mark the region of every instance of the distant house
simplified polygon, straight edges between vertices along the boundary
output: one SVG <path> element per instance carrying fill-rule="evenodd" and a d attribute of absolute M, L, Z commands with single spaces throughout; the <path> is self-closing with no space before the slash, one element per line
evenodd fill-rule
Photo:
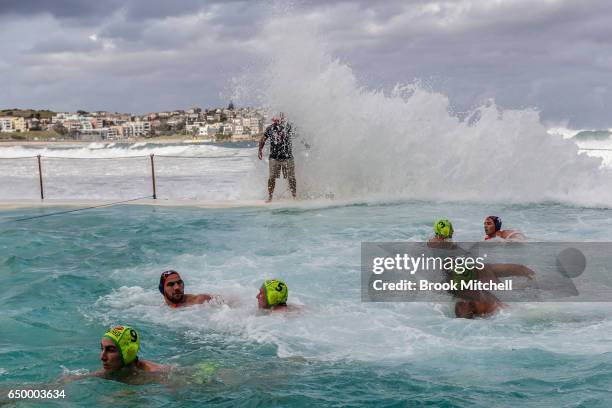
<path fill-rule="evenodd" d="M 151 132 L 151 126 L 150 122 L 142 121 L 138 121 L 140 122 L 131 122 L 128 126 L 132 127 L 133 131 L 133 136 L 138 137 L 140 137 L 149 136 Z"/>
<path fill-rule="evenodd" d="M 192 114 L 187 114 L 186 119 L 186 125 L 189 125 L 194 123 L 198 121 L 199 119 L 199 114 L 197 113 L 190 113 Z"/>
<path fill-rule="evenodd" d="M 123 135 L 121 126 L 112 126 L 108 128 L 108 134 L 107 136 L 109 140 L 113 140 L 120 139 Z"/>
<path fill-rule="evenodd" d="M 244 126 L 240 125 L 233 125 L 232 128 L 232 133 L 235 135 L 242 135 L 244 132 Z"/>
<path fill-rule="evenodd" d="M 0 117 L 0 131 L 3 132 L 14 132 L 13 123 L 13 117 L 7 116 L 3 116 L 5 117 Z"/>
<path fill-rule="evenodd" d="M 191 132 L 197 131 L 199 134 L 201 128 L 206 127 L 207 125 L 205 122 L 197 121 L 190 124 L 186 124 L 185 129 L 188 133 L 193 133 Z"/>
<path fill-rule="evenodd" d="M 26 120 L 22 117 L 8 116 L 0 117 L 0 132 L 25 132 L 27 128 L 26 127 Z"/>
<path fill-rule="evenodd" d="M 211 124 L 207 124 L 206 127 L 207 136 L 214 136 L 215 134 L 222 133 L 223 131 L 223 125 L 220 123 L 215 123 Z"/>

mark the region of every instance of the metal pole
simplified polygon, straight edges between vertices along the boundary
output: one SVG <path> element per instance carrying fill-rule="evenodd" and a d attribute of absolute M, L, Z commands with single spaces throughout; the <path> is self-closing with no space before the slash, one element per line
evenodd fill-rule
<path fill-rule="evenodd" d="M 39 174 L 40 192 L 41 200 L 44 200 L 43 179 L 42 174 L 41 159 L 41 155 L 37 155 L 38 165 Z"/>
<path fill-rule="evenodd" d="M 153 199 L 156 199 L 156 183 L 155 178 L 154 159 L 154 154 L 150 154 L 151 164 L 152 185 L 153 189 Z"/>

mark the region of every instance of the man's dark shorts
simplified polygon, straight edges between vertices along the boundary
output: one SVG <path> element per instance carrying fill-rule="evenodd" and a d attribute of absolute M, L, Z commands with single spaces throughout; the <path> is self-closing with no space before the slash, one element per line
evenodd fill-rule
<path fill-rule="evenodd" d="M 295 179 L 295 171 L 294 160 L 292 159 L 283 160 L 269 159 L 269 179 L 275 179 L 280 178 L 281 170 L 284 178 Z"/>

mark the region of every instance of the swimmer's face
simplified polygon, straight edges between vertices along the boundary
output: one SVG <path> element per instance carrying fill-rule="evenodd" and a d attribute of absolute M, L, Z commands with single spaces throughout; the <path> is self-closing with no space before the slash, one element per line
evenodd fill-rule
<path fill-rule="evenodd" d="M 164 285 L 164 294 L 167 299 L 174 303 L 179 303 L 182 301 L 184 294 L 184 284 L 179 274 L 173 274 L 166 278 Z"/>
<path fill-rule="evenodd" d="M 101 342 L 101 346 L 100 359 L 103 365 L 103 369 L 106 371 L 119 371 L 122 367 L 122 362 L 121 358 L 120 351 L 112 340 L 107 338 L 102 338 Z"/>
<path fill-rule="evenodd" d="M 456 303 L 455 308 L 455 314 L 457 318 L 463 318 L 470 319 L 474 317 L 474 308 L 472 303 L 470 302 L 464 301 L 460 301 Z"/>
<path fill-rule="evenodd" d="M 257 296 L 258 303 L 258 307 L 264 309 L 262 308 L 267 308 L 267 300 L 265 296 L 265 293 L 263 288 L 260 288 L 259 292 Z"/>
<path fill-rule="evenodd" d="M 494 235 L 496 231 L 495 226 L 495 222 L 490 218 L 486 218 L 484 221 L 484 230 L 486 235 Z"/>

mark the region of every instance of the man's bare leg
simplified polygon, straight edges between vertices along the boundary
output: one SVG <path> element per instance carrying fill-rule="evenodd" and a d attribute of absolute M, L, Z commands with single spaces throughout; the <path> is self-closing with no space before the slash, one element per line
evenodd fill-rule
<path fill-rule="evenodd" d="M 269 178 L 268 181 L 268 199 L 264 202 L 269 203 L 272 201 L 274 189 L 275 189 L 275 179 L 273 178 Z"/>
<path fill-rule="evenodd" d="M 297 194 L 296 179 L 293 175 L 293 177 L 290 177 L 289 180 L 288 180 L 293 199 L 297 199 Z"/>

